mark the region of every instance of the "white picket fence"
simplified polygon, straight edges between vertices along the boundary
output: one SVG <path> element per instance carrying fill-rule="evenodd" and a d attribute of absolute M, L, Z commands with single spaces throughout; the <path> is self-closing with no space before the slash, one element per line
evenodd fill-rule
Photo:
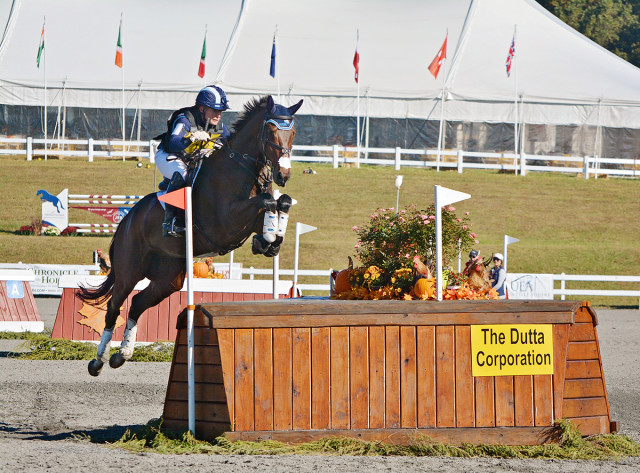
<path fill-rule="evenodd" d="M 640 276 L 591 275 L 569 275 L 562 273 L 552 275 L 554 283 L 560 282 L 560 289 L 553 289 L 553 296 L 560 296 L 560 300 L 565 300 L 566 296 L 600 296 L 623 297 L 637 297 L 639 300 L 638 304 L 640 310 Z M 566 281 L 601 282 L 638 283 L 638 290 L 610 289 L 596 289 L 588 288 L 566 289 Z M 298 276 L 308 276 L 325 279 L 326 283 L 320 284 L 298 284 L 297 286 L 303 291 L 324 291 L 328 296 L 329 290 L 329 279 L 332 270 L 298 270 Z M 257 276 L 272 276 L 274 270 L 270 269 L 259 269 L 252 267 L 242 269 L 242 276 L 248 276 L 250 280 Z M 294 271 L 289 269 L 280 269 L 279 276 L 292 276 Z"/>
<path fill-rule="evenodd" d="M 342 165 L 375 165 L 392 166 L 399 171 L 403 167 L 421 167 L 453 169 L 460 173 L 465 169 L 489 169 L 509 171 L 524 175 L 528 172 L 556 172 L 582 174 L 586 178 L 605 175 L 636 178 L 640 177 L 640 159 L 603 158 L 596 156 L 568 156 L 517 154 L 510 152 L 475 152 L 460 150 L 442 150 L 439 155 L 436 149 L 368 148 L 364 147 L 360 148 L 360 157 L 356 147 L 345 147 L 340 145 L 320 146 L 293 145 L 292 161 L 311 163 L 330 163 L 336 168 Z M 44 139 L 24 138 L 0 138 L 0 155 L 12 155 L 25 156 L 28 161 L 48 155 L 87 157 L 89 162 L 93 162 L 95 158 L 139 158 L 148 159 L 153 163 L 158 142 L 148 141 L 95 140 L 91 139 L 83 140 L 59 139 L 46 140 L 47 150 Z M 124 156 L 122 149 L 124 144 L 125 149 Z"/>

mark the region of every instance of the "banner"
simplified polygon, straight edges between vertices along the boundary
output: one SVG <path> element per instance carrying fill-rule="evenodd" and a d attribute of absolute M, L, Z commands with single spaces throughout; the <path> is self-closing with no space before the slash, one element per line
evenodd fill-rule
<path fill-rule="evenodd" d="M 473 377 L 490 376 L 534 375 L 553 374 L 553 324 L 518 324 L 516 325 L 476 325 L 471 327 L 472 372 Z"/>
<path fill-rule="evenodd" d="M 506 278 L 506 285 L 509 299 L 554 299 L 553 292 L 553 275 L 549 274 L 533 274 L 507 273 Z"/>
<path fill-rule="evenodd" d="M 64 189 L 61 193 L 55 196 L 43 189 L 37 191 L 36 195 L 42 200 L 42 222 L 44 225 L 55 226 L 61 231 L 68 227 L 68 189 Z"/>

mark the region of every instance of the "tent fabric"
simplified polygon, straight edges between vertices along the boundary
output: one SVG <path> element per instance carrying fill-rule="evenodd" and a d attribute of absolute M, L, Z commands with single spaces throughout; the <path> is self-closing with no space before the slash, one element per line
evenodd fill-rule
<path fill-rule="evenodd" d="M 285 105 L 304 99 L 301 115 L 354 116 L 358 105 L 353 66 L 357 29 L 359 34 L 361 111 L 372 117 L 402 119 L 435 119 L 440 112 L 439 100 L 445 88 L 445 116 L 448 121 L 498 123 L 513 123 L 516 97 L 520 103 L 521 120 L 527 123 L 628 128 L 640 128 L 640 70 L 600 47 L 553 16 L 532 0 L 269 0 L 186 0 L 178 4 L 165 0 L 108 1 L 88 0 L 0 0 L 0 105 L 42 106 L 45 68 L 48 106 L 122 108 L 123 76 L 126 108 L 171 110 L 192 103 L 196 92 L 206 84 L 215 83 L 227 90 L 232 109 L 236 111 L 251 97 L 280 91 Z M 426 70 L 448 32 L 449 56 L 437 80 Z M 123 16 L 124 69 L 113 65 L 121 11 Z M 203 32 L 208 25 L 207 74 L 203 80 L 197 76 Z M 46 65 L 36 68 L 36 55 L 44 16 L 46 20 Z M 276 25 L 278 29 L 278 77 L 269 76 L 271 46 Z M 505 62 L 516 24 L 516 54 L 510 77 L 506 75 Z"/>

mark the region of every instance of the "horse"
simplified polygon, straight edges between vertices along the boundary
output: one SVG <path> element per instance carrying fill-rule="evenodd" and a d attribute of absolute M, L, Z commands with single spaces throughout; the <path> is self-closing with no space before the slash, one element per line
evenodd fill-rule
<path fill-rule="evenodd" d="M 254 233 L 252 252 L 270 257 L 277 255 L 284 236 L 279 234 L 275 239 L 262 235 L 266 212 L 272 215 L 279 212 L 280 219 L 287 214 L 293 202 L 289 195 L 283 194 L 276 200 L 272 194 L 272 181 L 283 188 L 291 175 L 290 157 L 295 131 L 293 116 L 302 104 L 302 100 L 289 108 L 274 103 L 271 95 L 250 101 L 232 127 L 233 131 L 225 144 L 202 162 L 192 189 L 193 227 L 193 251 L 195 256 L 222 255 L 240 246 Z M 95 358 L 89 362 L 88 369 L 91 376 L 98 376 L 107 359 L 111 368 L 118 368 L 133 355 L 138 319 L 147 308 L 155 306 L 171 294 L 181 289 L 186 275 L 185 261 L 186 253 L 184 238 L 162 237 L 163 208 L 155 192 L 140 200 L 121 221 L 113 237 L 109 251 L 111 270 L 102 284 L 96 287 L 79 287 L 78 297 L 89 304 L 98 305 L 108 300 L 105 325 Z M 137 283 L 145 278 L 150 281 L 148 286 L 133 297 L 120 351 L 109 358 L 109 347 L 115 324 L 122 305 Z"/>

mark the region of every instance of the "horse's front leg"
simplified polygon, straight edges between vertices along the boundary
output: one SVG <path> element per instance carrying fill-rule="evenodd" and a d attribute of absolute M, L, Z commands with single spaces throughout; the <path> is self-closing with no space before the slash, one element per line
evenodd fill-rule
<path fill-rule="evenodd" d="M 263 254 L 268 257 L 276 256 L 284 239 L 288 222 L 290 208 L 293 204 L 293 199 L 289 196 L 283 193 L 277 201 L 271 200 L 266 201 L 268 206 L 265 211 L 262 235 L 258 234 L 254 236 L 252 248 L 254 254 Z"/>

